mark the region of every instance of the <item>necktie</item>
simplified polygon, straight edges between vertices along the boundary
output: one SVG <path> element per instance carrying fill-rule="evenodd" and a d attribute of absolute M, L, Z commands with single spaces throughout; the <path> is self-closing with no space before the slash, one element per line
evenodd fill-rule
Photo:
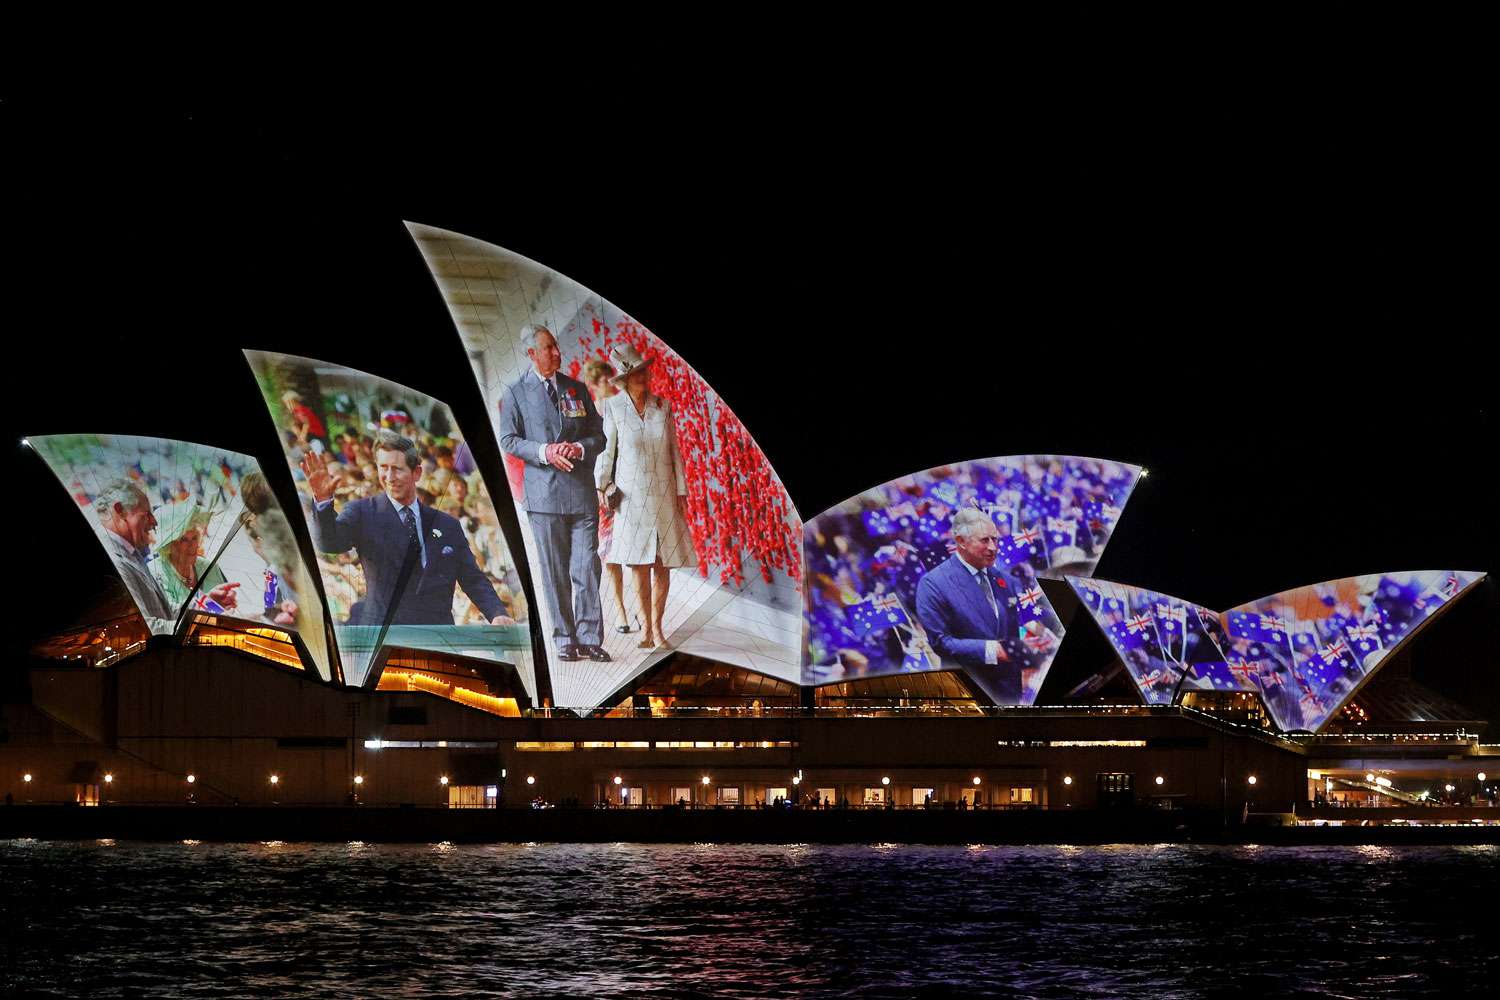
<path fill-rule="evenodd" d="M 998 606 L 989 579 L 986 574 L 981 571 L 975 574 L 975 578 L 984 592 L 989 606 L 998 621 L 999 615 Z"/>
<path fill-rule="evenodd" d="M 414 516 L 410 507 L 403 507 L 401 510 L 401 519 L 408 532 L 409 540 L 410 545 L 418 548 L 420 555 L 420 543 Z"/>
<path fill-rule="evenodd" d="M 551 380 L 543 380 L 551 402 L 555 409 L 559 407 L 559 398 L 556 390 Z"/>

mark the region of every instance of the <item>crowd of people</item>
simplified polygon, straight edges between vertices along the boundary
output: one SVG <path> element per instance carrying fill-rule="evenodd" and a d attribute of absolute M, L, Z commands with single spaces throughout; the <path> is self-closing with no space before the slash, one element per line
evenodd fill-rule
<path fill-rule="evenodd" d="M 372 624 L 384 620 L 387 609 L 397 621 L 403 620 L 401 608 L 388 608 L 384 595 L 370 600 L 371 573 L 377 549 L 373 543 L 320 543 L 317 514 L 326 509 L 332 518 L 341 518 L 389 492 L 393 473 L 388 465 L 382 473 L 382 454 L 401 454 L 401 464 L 414 463 L 403 473 L 394 473 L 420 510 L 423 527 L 419 569 L 439 565 L 439 556 L 452 556 L 454 547 L 441 537 L 436 514 L 451 518 L 458 524 L 475 566 L 485 575 L 498 608 L 482 584 L 475 587 L 478 598 L 465 586 L 453 593 L 450 607 L 436 607 L 421 623 L 449 623 L 463 625 L 526 620 L 525 600 L 494 507 L 467 446 L 455 432 L 436 433 L 416 419 L 420 401 L 395 398 L 353 400 L 343 392 L 333 406 L 324 400 L 315 408 L 293 389 L 281 393 L 285 447 L 297 487 L 310 511 L 327 598 L 337 623 Z M 437 422 L 445 430 L 453 425 L 445 413 Z M 400 601 L 410 606 L 413 591 Z M 434 411 L 443 407 L 434 401 L 427 403 Z M 395 446 L 382 453 L 382 442 Z"/>
<path fill-rule="evenodd" d="M 812 671 L 819 682 L 869 674 L 931 669 L 943 662 L 962 662 L 1001 701 L 1032 701 L 1063 633 L 1061 625 L 1036 582 L 1036 576 L 1089 571 L 1105 544 L 1134 483 L 1135 470 L 1113 463 L 1053 455 L 975 461 L 931 470 L 877 487 L 815 519 L 804 531 L 808 581 L 805 611 Z M 869 627 L 866 606 L 880 607 L 888 624 Z M 988 605 L 969 604 L 965 590 L 971 586 Z"/>

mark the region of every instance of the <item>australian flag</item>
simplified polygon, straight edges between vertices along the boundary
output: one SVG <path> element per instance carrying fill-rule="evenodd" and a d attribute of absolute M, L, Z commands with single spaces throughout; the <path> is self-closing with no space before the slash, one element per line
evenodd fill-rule
<path fill-rule="evenodd" d="M 1040 554 L 1039 548 L 1042 537 L 1041 531 L 1035 527 L 1018 531 L 1000 539 L 999 558 L 1005 567 L 1010 567 L 1030 562 Z"/>
<path fill-rule="evenodd" d="M 1022 624 L 1035 620 L 1041 620 L 1044 616 L 1046 602 L 1044 594 L 1040 586 L 1034 583 L 1028 588 L 1024 589 L 1017 595 L 1016 602 L 1019 620 Z"/>
<path fill-rule="evenodd" d="M 897 625 L 910 625 L 910 620 L 896 595 L 889 594 L 868 598 L 845 609 L 852 630 L 856 635 L 863 637 L 875 631 L 887 629 Z"/>
<path fill-rule="evenodd" d="M 1109 626 L 1111 637 L 1118 649 L 1125 650 L 1144 648 L 1150 641 L 1154 641 L 1154 624 L 1148 615 L 1142 614 L 1128 618 L 1124 621 Z"/>
<path fill-rule="evenodd" d="M 947 480 L 936 483 L 927 489 L 926 495 L 931 498 L 951 508 L 957 508 L 959 504 L 959 489 L 957 484 Z"/>
<path fill-rule="evenodd" d="M 1278 616 L 1251 612 L 1231 611 L 1228 615 L 1228 630 L 1230 635 L 1239 638 L 1279 643 L 1284 641 L 1288 628 L 1286 621 Z"/>
<path fill-rule="evenodd" d="M 892 534 L 896 529 L 895 524 L 885 510 L 872 510 L 862 513 L 862 520 L 869 535 L 873 537 L 882 537 Z"/>

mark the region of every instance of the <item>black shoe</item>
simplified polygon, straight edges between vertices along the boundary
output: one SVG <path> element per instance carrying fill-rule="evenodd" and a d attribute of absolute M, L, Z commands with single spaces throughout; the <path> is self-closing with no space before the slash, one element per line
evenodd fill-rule
<path fill-rule="evenodd" d="M 601 646 L 595 645 L 590 646 L 580 647 L 580 650 L 584 652 L 590 660 L 598 662 L 609 662 L 612 658 Z"/>
<path fill-rule="evenodd" d="M 584 648 L 574 644 L 568 644 L 560 648 L 557 655 L 559 660 L 570 662 L 577 661 L 583 658 L 584 652 Z"/>
<path fill-rule="evenodd" d="M 633 632 L 634 630 L 629 624 L 616 627 L 619 633 L 627 634 Z"/>

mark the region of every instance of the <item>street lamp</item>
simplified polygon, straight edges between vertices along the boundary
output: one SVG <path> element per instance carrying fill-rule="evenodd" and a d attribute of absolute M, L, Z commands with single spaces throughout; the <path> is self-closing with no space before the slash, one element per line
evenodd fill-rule
<path fill-rule="evenodd" d="M 353 783 L 357 786 L 363 785 L 364 779 L 362 775 L 355 775 L 353 778 Z"/>
<path fill-rule="evenodd" d="M 707 787 L 710 783 L 710 776 L 704 775 L 701 779 L 701 784 Z"/>
<path fill-rule="evenodd" d="M 981 779 L 979 776 L 975 776 L 971 779 L 974 786 L 979 786 L 981 783 Z"/>
<path fill-rule="evenodd" d="M 28 772 L 23 775 L 23 782 L 28 784 L 32 782 L 33 778 L 32 774 Z"/>
<path fill-rule="evenodd" d="M 279 784 L 279 776 L 275 774 L 271 774 L 269 777 L 269 783 L 274 786 Z"/>
<path fill-rule="evenodd" d="M 446 787 L 449 783 L 449 779 L 447 775 L 442 775 L 439 779 L 439 784 Z"/>
<path fill-rule="evenodd" d="M 890 782 L 890 778 L 887 776 L 882 776 L 881 781 L 882 786 L 889 786 Z"/>
<path fill-rule="evenodd" d="M 1247 777 L 1247 783 L 1252 786 L 1257 785 L 1257 777 L 1252 774 Z"/>
<path fill-rule="evenodd" d="M 196 782 L 196 778 L 195 774 L 190 773 L 185 776 L 185 781 L 189 784 L 193 784 Z"/>
<path fill-rule="evenodd" d="M 1156 785 L 1160 786 L 1164 785 L 1165 780 L 1164 776 L 1159 775 L 1154 778 Z"/>
<path fill-rule="evenodd" d="M 1065 775 L 1063 778 L 1063 784 L 1066 786 L 1071 786 L 1073 782 L 1073 778 L 1069 775 Z"/>
<path fill-rule="evenodd" d="M 613 777 L 613 783 L 617 786 L 622 785 L 622 777 L 618 775 Z"/>
<path fill-rule="evenodd" d="M 530 786 L 535 784 L 536 780 L 534 776 L 528 775 L 525 780 L 527 785 Z"/>
<path fill-rule="evenodd" d="M 111 784 L 114 780 L 114 776 L 110 773 L 106 773 L 103 780 L 107 784 Z"/>

